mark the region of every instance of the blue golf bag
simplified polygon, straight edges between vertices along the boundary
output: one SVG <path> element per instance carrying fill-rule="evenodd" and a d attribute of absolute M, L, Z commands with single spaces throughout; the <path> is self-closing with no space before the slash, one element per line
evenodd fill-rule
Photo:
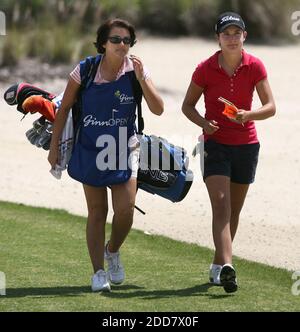
<path fill-rule="evenodd" d="M 152 194 L 156 194 L 174 202 L 178 202 L 184 199 L 188 192 L 193 182 L 193 172 L 188 169 L 189 159 L 186 153 L 185 149 L 174 145 L 170 143 L 165 139 L 154 135 L 142 135 L 139 137 L 140 143 L 140 164 L 138 172 L 138 188 L 139 188 Z"/>

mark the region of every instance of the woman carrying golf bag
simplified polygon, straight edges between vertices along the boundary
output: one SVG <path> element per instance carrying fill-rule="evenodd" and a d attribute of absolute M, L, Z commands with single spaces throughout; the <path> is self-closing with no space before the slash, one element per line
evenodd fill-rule
<path fill-rule="evenodd" d="M 144 97 L 151 112 L 157 115 L 163 114 L 163 103 L 140 59 L 134 55 L 128 56 L 129 49 L 135 44 L 136 38 L 133 26 L 129 23 L 120 19 L 114 19 L 106 22 L 98 28 L 95 45 L 99 54 L 96 58 L 97 68 L 93 81 L 81 86 L 83 76 L 91 58 L 87 58 L 78 65 L 71 74 L 65 91 L 61 106 L 56 115 L 48 159 L 53 169 L 59 162 L 59 141 L 70 110 L 76 101 L 80 106 L 80 114 L 77 120 L 75 142 L 68 168 L 69 175 L 83 184 L 88 211 L 88 216 L 86 232 L 88 248 L 94 272 L 92 279 L 92 291 L 110 291 L 110 283 L 119 284 L 124 281 L 125 273 L 120 258 L 119 250 L 132 226 L 137 184 L 137 177 L 139 153 L 139 144 L 134 123 L 136 104 L 128 73 L 134 71 L 137 79 L 142 87 Z M 108 210 L 107 187 L 110 186 L 112 193 L 112 205 L 114 212 L 111 235 L 109 240 L 105 245 L 105 227 Z M 108 265 L 107 272 L 104 266 L 104 257 Z"/>

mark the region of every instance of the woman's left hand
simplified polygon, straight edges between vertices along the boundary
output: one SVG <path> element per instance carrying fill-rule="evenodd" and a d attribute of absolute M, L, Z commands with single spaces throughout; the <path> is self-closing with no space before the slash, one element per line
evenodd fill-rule
<path fill-rule="evenodd" d="M 163 101 L 156 90 L 150 77 L 146 77 L 145 74 L 144 67 L 142 62 L 141 59 L 133 55 L 130 55 L 130 58 L 132 61 L 136 77 L 140 84 L 143 91 L 143 95 L 151 112 L 157 115 L 161 115 L 163 112 L 164 106 Z M 147 82 L 147 84 L 144 83 Z"/>
<path fill-rule="evenodd" d="M 140 58 L 137 57 L 133 55 L 130 55 L 130 59 L 132 60 L 135 73 L 138 80 L 143 80 L 144 78 L 144 71 L 143 64 Z"/>
<path fill-rule="evenodd" d="M 238 111 L 235 119 L 230 119 L 234 122 L 240 124 L 242 124 L 250 120 L 249 117 L 249 113 L 251 112 L 241 109 L 238 110 Z"/>

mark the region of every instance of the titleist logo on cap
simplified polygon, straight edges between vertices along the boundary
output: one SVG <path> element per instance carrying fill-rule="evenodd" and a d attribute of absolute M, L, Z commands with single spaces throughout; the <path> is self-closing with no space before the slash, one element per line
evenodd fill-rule
<path fill-rule="evenodd" d="M 236 17 L 232 16 L 226 16 L 222 18 L 220 22 L 220 24 L 224 23 L 224 22 L 233 20 L 238 21 L 240 21 L 240 19 Z"/>

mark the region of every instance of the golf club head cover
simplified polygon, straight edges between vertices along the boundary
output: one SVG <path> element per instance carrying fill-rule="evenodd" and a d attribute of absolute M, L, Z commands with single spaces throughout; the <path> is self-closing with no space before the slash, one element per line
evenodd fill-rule
<path fill-rule="evenodd" d="M 30 114 L 37 113 L 37 112 L 43 115 L 48 121 L 53 122 L 55 117 L 55 108 L 56 108 L 55 104 L 51 101 L 47 99 L 46 100 L 43 96 L 37 95 L 33 95 L 24 100 L 22 107 L 25 113 L 32 113 Z"/>

